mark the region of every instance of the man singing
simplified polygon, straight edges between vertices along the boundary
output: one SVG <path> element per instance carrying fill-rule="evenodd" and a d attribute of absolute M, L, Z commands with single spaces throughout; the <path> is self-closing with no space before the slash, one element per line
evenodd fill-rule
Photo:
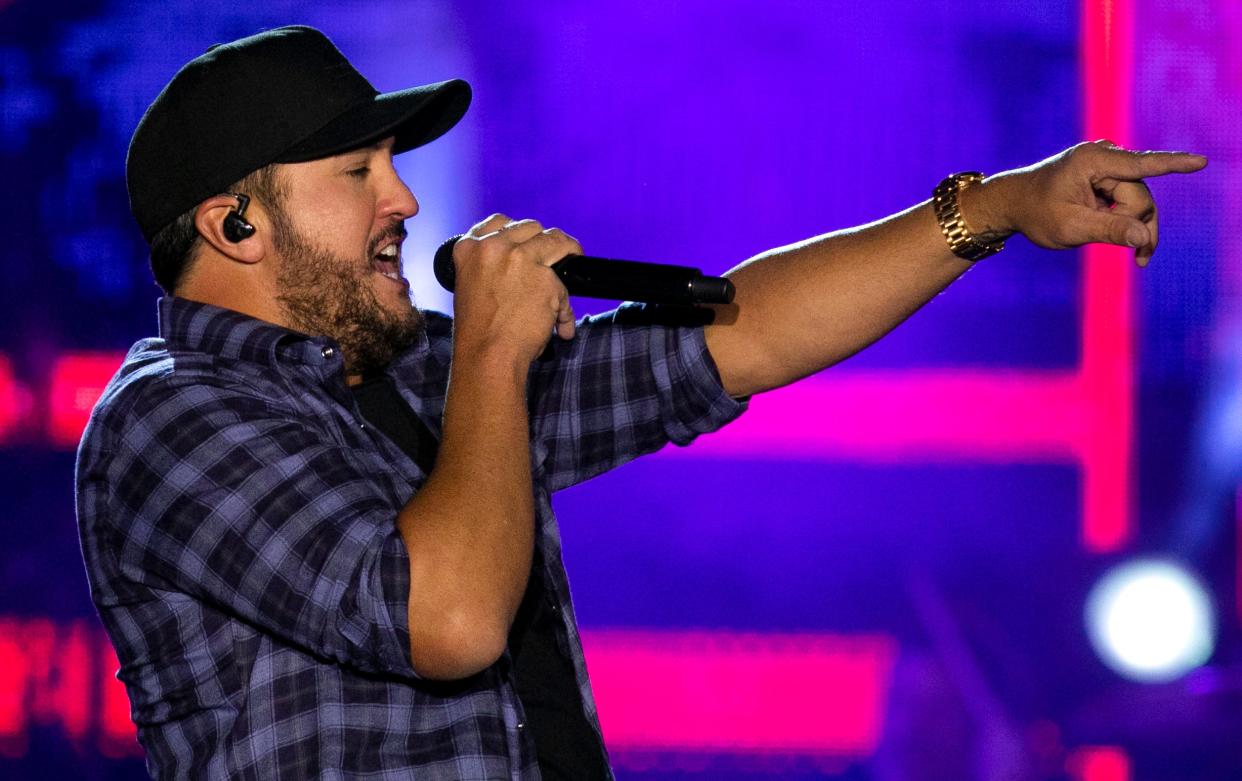
<path fill-rule="evenodd" d="M 565 288 L 549 266 L 582 248 L 563 231 L 496 214 L 473 226 L 452 252 L 457 278 L 453 317 L 414 308 L 403 273 L 402 240 L 419 203 L 394 169 L 393 156 L 435 140 L 462 118 L 470 88 L 457 80 L 381 94 L 315 29 L 287 26 L 212 48 L 180 70 L 151 105 L 133 135 L 126 164 L 131 209 L 151 249 L 152 272 L 166 294 L 159 302 L 159 337 L 138 341 L 97 405 L 82 440 L 77 467 L 78 519 L 92 596 L 116 650 L 150 772 L 158 778 L 610 779 L 562 561 L 550 494 L 673 442 L 681 446 L 739 416 L 751 395 L 785 385 L 842 360 L 884 335 L 1016 231 L 1049 249 L 1102 241 L 1133 247 L 1144 264 L 1157 246 L 1157 212 L 1142 178 L 1198 170 L 1207 162 L 1194 154 L 1125 151 L 1106 142 L 1082 144 L 1035 165 L 989 177 L 959 173 L 940 182 L 934 199 L 878 222 L 771 250 L 730 271 L 737 297 L 707 325 L 670 325 L 636 304 L 575 322 Z"/>

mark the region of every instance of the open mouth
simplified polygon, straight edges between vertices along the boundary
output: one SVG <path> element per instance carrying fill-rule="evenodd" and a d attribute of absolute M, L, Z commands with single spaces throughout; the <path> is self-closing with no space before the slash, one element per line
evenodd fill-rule
<path fill-rule="evenodd" d="M 395 242 L 386 246 L 373 256 L 372 264 L 375 272 L 403 285 L 407 284 L 401 275 L 401 263 L 399 243 Z"/>

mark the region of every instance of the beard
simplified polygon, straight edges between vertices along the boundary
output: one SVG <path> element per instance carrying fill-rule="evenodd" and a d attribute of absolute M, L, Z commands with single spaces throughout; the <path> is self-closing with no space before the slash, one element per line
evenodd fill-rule
<path fill-rule="evenodd" d="M 338 343 L 342 351 L 346 375 L 358 375 L 385 368 L 396 355 L 414 343 L 422 332 L 425 321 L 411 302 L 407 310 L 399 312 L 384 306 L 374 291 L 372 262 L 374 250 L 387 239 L 404 237 L 405 229 L 399 222 L 370 242 L 368 257 L 359 260 L 346 258 L 309 242 L 282 215 L 274 220 L 274 242 L 284 260 L 277 275 L 277 300 L 283 305 L 293 327 L 307 334 L 327 336 Z"/>

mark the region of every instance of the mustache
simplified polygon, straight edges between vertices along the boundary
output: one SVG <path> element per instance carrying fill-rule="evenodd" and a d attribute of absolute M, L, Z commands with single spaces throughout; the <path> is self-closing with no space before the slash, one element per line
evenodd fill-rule
<path fill-rule="evenodd" d="M 391 240 L 403 241 L 408 236 L 408 232 L 403 223 L 398 222 L 383 231 L 373 239 L 369 246 L 369 255 L 373 256 L 378 250 L 381 245 L 387 243 Z"/>

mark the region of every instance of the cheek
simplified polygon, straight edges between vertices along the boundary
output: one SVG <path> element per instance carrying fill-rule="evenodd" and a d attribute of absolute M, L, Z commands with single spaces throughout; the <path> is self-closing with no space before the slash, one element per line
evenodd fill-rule
<path fill-rule="evenodd" d="M 351 209 L 344 206 L 328 207 L 329 201 L 323 201 L 292 216 L 299 233 L 315 246 L 331 251 L 335 255 L 351 259 L 366 255 L 371 234 L 371 219 L 358 208 Z"/>

